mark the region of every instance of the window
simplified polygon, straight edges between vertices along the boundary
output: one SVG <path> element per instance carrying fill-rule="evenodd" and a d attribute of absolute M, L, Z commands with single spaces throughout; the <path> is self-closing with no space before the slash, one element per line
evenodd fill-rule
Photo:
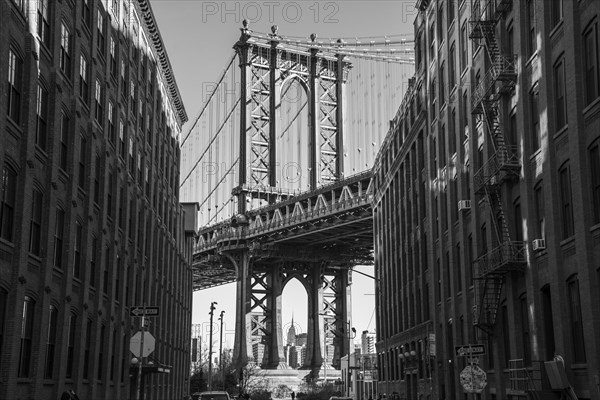
<path fill-rule="evenodd" d="M 116 115 L 116 111 L 114 108 L 112 101 L 108 101 L 108 127 L 109 141 L 114 145 L 116 138 L 116 126 L 115 121 Z"/>
<path fill-rule="evenodd" d="M 468 57 L 468 45 L 469 41 L 467 25 L 467 21 L 464 21 L 461 28 L 460 44 L 461 58 L 460 62 L 461 72 L 467 67 Z"/>
<path fill-rule="evenodd" d="M 104 355 L 105 347 L 105 335 L 106 327 L 103 323 L 100 330 L 100 339 L 98 343 L 98 360 L 97 377 L 95 377 L 99 380 L 102 380 L 103 368 Z"/>
<path fill-rule="evenodd" d="M 448 5 L 448 25 L 449 25 L 454 21 L 455 17 L 455 2 L 458 0 L 449 0 L 447 1 Z"/>
<path fill-rule="evenodd" d="M 525 365 L 531 365 L 531 351 L 530 336 L 529 325 L 528 306 L 526 294 L 524 294 L 519 298 L 520 314 L 521 327 L 522 341 L 522 346 L 523 350 L 522 355 Z"/>
<path fill-rule="evenodd" d="M 541 181 L 534 189 L 535 213 L 536 220 L 535 233 L 537 238 L 545 239 L 545 210 L 544 203 L 543 186 Z"/>
<path fill-rule="evenodd" d="M 586 104 L 589 104 L 599 96 L 600 92 L 600 78 L 598 52 L 598 25 L 596 20 L 584 31 L 584 49 L 583 54 L 584 56 Z"/>
<path fill-rule="evenodd" d="M 110 365 L 110 378 L 109 378 L 111 382 L 114 381 L 115 369 L 115 362 L 117 347 L 116 349 L 117 337 L 117 333 L 116 329 L 113 329 L 112 340 L 111 358 Z"/>
<path fill-rule="evenodd" d="M 113 208 L 112 199 L 112 193 L 114 186 L 114 174 L 112 170 L 110 170 L 108 176 L 107 200 L 107 217 L 111 219 L 112 219 L 113 215 L 112 208 Z"/>
<path fill-rule="evenodd" d="M 564 127 L 567 123 L 567 115 L 565 71 L 564 58 L 561 58 L 554 66 L 555 99 L 555 111 L 556 115 L 555 119 L 556 125 L 556 131 L 557 131 Z"/>
<path fill-rule="evenodd" d="M 456 153 L 456 108 L 452 108 L 449 119 L 448 143 L 449 149 L 449 154 L 452 155 Z"/>
<path fill-rule="evenodd" d="M 2 353 L 3 343 L 4 331 L 6 323 L 6 316 L 7 300 L 8 294 L 6 290 L 0 287 L 0 359 L 2 359 Z"/>
<path fill-rule="evenodd" d="M 42 217 L 43 195 L 41 192 L 36 189 L 33 190 L 30 226 L 29 252 L 36 256 L 41 256 L 41 227 Z"/>
<path fill-rule="evenodd" d="M 5 164 L 2 173 L 0 183 L 0 238 L 4 239 L 10 242 L 13 240 L 14 212 L 16 203 L 17 175 L 14 169 L 7 164 Z"/>
<path fill-rule="evenodd" d="M 542 303 L 543 319 L 542 317 L 544 331 L 545 351 L 545 358 L 549 360 L 553 359 L 555 351 L 554 326 L 553 319 L 553 313 L 552 304 L 551 293 L 549 285 L 545 285 L 541 290 L 542 298 Z"/>
<path fill-rule="evenodd" d="M 94 184 L 94 199 L 93 199 L 96 204 L 99 204 L 100 200 L 100 182 L 102 171 L 102 166 L 103 168 L 101 155 L 97 152 L 95 159 L 95 163 Z"/>
<path fill-rule="evenodd" d="M 432 118 L 434 118 L 436 109 L 436 79 L 434 78 L 431 83 L 430 88 L 430 96 L 431 110 Z"/>
<path fill-rule="evenodd" d="M 67 116 L 64 111 L 61 113 L 60 130 L 60 136 L 59 159 L 59 166 L 63 171 L 67 171 L 68 146 L 69 134 L 69 125 L 70 121 L 68 116 Z"/>
<path fill-rule="evenodd" d="M 135 118 L 136 104 L 136 86 L 135 82 L 131 81 L 130 84 L 130 93 L 131 107 L 131 111 Z"/>
<path fill-rule="evenodd" d="M 446 103 L 445 92 L 445 87 L 446 89 L 445 82 L 445 62 L 442 62 L 439 72 L 439 79 L 440 89 L 439 93 L 440 103 L 440 107 Z"/>
<path fill-rule="evenodd" d="M 429 60 L 430 62 L 434 60 L 436 52 L 435 53 L 434 40 L 434 25 L 432 24 L 429 29 Z"/>
<path fill-rule="evenodd" d="M 455 62 L 456 54 L 456 48 L 455 43 L 452 43 L 449 54 L 449 61 L 448 59 L 449 65 L 449 87 L 451 91 L 453 89 L 456 84 Z M 452 1 L 449 2 L 452 3 Z"/>
<path fill-rule="evenodd" d="M 89 28 L 91 24 L 91 15 L 90 0 L 83 0 L 82 3 L 82 7 L 81 11 L 82 15 L 82 19 L 85 26 L 89 29 Z"/>
<path fill-rule="evenodd" d="M 509 368 L 509 361 L 511 358 L 510 333 L 509 320 L 509 316 L 508 307 L 505 300 L 501 307 L 502 332 L 503 344 L 503 354 L 504 358 L 503 360 L 504 364 L 504 368 Z"/>
<path fill-rule="evenodd" d="M 97 79 L 95 83 L 95 117 L 100 126 L 103 126 L 103 97 L 104 97 L 103 93 L 103 89 L 102 85 L 98 79 Z"/>
<path fill-rule="evenodd" d="M 513 56 L 514 54 L 514 28 L 512 24 L 507 28 L 507 40 L 506 38 L 507 54 L 509 56 Z"/>
<path fill-rule="evenodd" d="M 97 13 L 98 14 L 97 25 L 97 44 L 98 52 L 104 59 L 105 55 L 106 44 L 105 33 L 105 28 L 104 15 L 100 9 Z"/>
<path fill-rule="evenodd" d="M 537 86 L 530 93 L 530 107 L 531 129 L 531 137 L 532 153 L 537 151 L 541 145 L 541 132 L 539 116 L 539 109 L 538 105 L 539 99 L 539 94 Z"/>
<path fill-rule="evenodd" d="M 80 71 L 79 90 L 79 94 L 86 104 L 88 103 L 89 89 L 88 65 L 87 59 L 82 53 L 80 56 Z"/>
<path fill-rule="evenodd" d="M 53 375 L 54 367 L 55 352 L 56 342 L 56 330 L 58 314 L 58 310 L 55 306 L 51 305 L 50 307 L 48 321 L 48 328 L 46 344 L 46 359 L 44 371 L 44 379 L 52 379 Z"/>
<path fill-rule="evenodd" d="M 46 47 L 50 47 L 50 34 L 49 11 L 48 0 L 37 0 L 37 33 L 40 39 L 41 43 L 45 45 Z"/>
<path fill-rule="evenodd" d="M 64 22 L 61 22 L 61 42 L 59 63 L 60 69 L 69 79 L 71 74 L 71 32 L 67 27 Z"/>
<path fill-rule="evenodd" d="M 69 318 L 68 325 L 67 350 L 66 371 L 65 376 L 68 380 L 73 377 L 73 367 L 74 357 L 76 332 L 77 322 L 77 318 L 76 314 L 72 313 Z"/>
<path fill-rule="evenodd" d="M 593 201 L 594 223 L 600 223 L 600 146 L 597 141 L 590 150 L 589 153 L 590 159 L 591 185 Z"/>
<path fill-rule="evenodd" d="M 85 343 L 84 352 L 83 369 L 82 374 L 83 379 L 89 379 L 89 368 L 91 360 L 90 359 L 91 344 L 92 332 L 92 320 L 89 319 L 87 320 L 86 329 Z"/>
<path fill-rule="evenodd" d="M 97 261 L 98 243 L 98 239 L 94 236 L 93 238 L 92 236 L 91 247 L 90 261 L 89 278 L 88 276 L 90 286 L 94 288 L 96 281 L 96 273 Z"/>
<path fill-rule="evenodd" d="M 112 78 L 116 78 L 118 73 L 117 68 L 116 47 L 116 43 L 113 37 L 111 35 L 110 40 L 110 71 Z"/>
<path fill-rule="evenodd" d="M 527 0 L 526 7 L 526 18 L 528 37 L 528 57 L 531 57 L 537 50 L 536 24 L 535 0 Z"/>
<path fill-rule="evenodd" d="M 570 168 L 567 161 L 559 171 L 561 208 L 562 226 L 562 238 L 564 239 L 573 236 L 574 232 L 571 190 Z"/>
<path fill-rule="evenodd" d="M 46 150 L 47 137 L 48 97 L 48 93 L 42 85 L 38 84 L 37 91 L 36 116 L 36 143 L 42 150 Z"/>
<path fill-rule="evenodd" d="M 35 303 L 31 297 L 25 296 L 23 304 L 23 308 L 21 325 L 19 358 L 18 369 L 17 373 L 19 378 L 29 378 L 30 370 L 32 347 L 32 340 L 34 317 L 34 313 Z"/>
<path fill-rule="evenodd" d="M 468 128 L 469 120 L 469 114 L 468 93 L 466 88 L 463 92 L 462 101 L 462 111 L 461 138 L 462 138 L 461 142 L 464 142 L 466 139 L 466 133 Z"/>
<path fill-rule="evenodd" d="M 523 241 L 524 234 L 523 229 L 523 223 L 522 212 L 520 202 L 518 198 L 514 203 L 513 208 L 514 213 L 515 233 L 515 240 L 519 242 Z"/>
<path fill-rule="evenodd" d="M 552 27 L 556 26 L 563 18 L 563 0 L 554 0 L 550 2 L 551 7 L 551 11 Z"/>
<path fill-rule="evenodd" d="M 124 124 L 122 119 L 120 119 L 119 124 L 119 154 L 122 159 L 125 159 L 126 155 L 125 135 L 125 131 Z"/>
<path fill-rule="evenodd" d="M 578 278 L 576 274 L 569 279 L 567 283 L 569 307 L 569 314 L 571 329 L 571 339 L 573 354 L 573 361 L 576 363 L 585 363 L 586 359 L 583 328 L 580 298 Z"/>
<path fill-rule="evenodd" d="M 442 43 L 444 36 L 443 37 L 444 29 L 443 22 L 444 16 L 443 7 L 439 6 L 438 10 L 437 19 L 436 24 L 437 22 L 437 37 L 438 45 Z"/>
<path fill-rule="evenodd" d="M 8 69 L 8 91 L 7 114 L 15 123 L 20 123 L 21 102 L 22 80 L 22 76 L 23 64 L 21 58 L 11 49 L 9 50 Z"/>
<path fill-rule="evenodd" d="M 55 230 L 54 241 L 54 262 L 53 264 L 55 268 L 62 269 L 62 261 L 64 238 L 64 227 L 65 213 L 63 209 L 57 207 L 56 212 Z"/>
<path fill-rule="evenodd" d="M 82 225 L 76 221 L 74 250 L 73 275 L 76 279 L 81 277 L 81 269 L 82 265 L 81 261 L 82 241 L 83 232 Z"/>
<path fill-rule="evenodd" d="M 460 243 L 458 243 L 455 248 L 455 274 L 453 274 L 455 277 L 455 283 L 456 291 L 457 293 L 462 291 L 462 278 L 463 274 L 462 273 L 461 252 L 461 248 Z"/>
<path fill-rule="evenodd" d="M 19 9 L 22 13 L 25 13 L 26 9 L 25 10 L 26 1 L 24 0 L 12 0 L 12 1 Z"/>
<path fill-rule="evenodd" d="M 108 285 L 109 267 L 112 260 L 111 261 L 111 256 L 110 247 L 106 247 L 105 250 L 105 260 L 103 274 L 103 292 L 104 294 L 108 294 Z"/>
<path fill-rule="evenodd" d="M 87 141 L 84 135 L 80 133 L 79 163 L 78 174 L 78 187 L 85 191 L 86 181 L 86 155 Z"/>
<path fill-rule="evenodd" d="M 128 87 L 127 86 L 127 69 L 126 64 L 124 59 L 122 59 L 121 62 L 121 94 L 124 98 L 126 96 Z"/>

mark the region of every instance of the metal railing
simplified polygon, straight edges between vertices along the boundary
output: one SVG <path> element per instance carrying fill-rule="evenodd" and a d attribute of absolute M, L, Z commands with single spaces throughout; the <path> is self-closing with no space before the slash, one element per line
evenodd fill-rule
<path fill-rule="evenodd" d="M 514 171 L 520 169 L 521 165 L 519 158 L 517 146 L 509 145 L 504 145 L 496 150 L 496 151 L 474 175 L 474 189 L 476 193 L 482 192 L 484 186 L 497 185 L 501 183 L 499 174 L 503 171 Z"/>
<path fill-rule="evenodd" d="M 509 270 L 516 270 L 524 268 L 527 262 L 527 249 L 526 242 L 520 241 L 506 241 L 501 244 L 487 253 L 479 257 L 476 261 L 478 267 L 476 270 L 476 278 L 481 279 L 492 273 L 503 273 Z"/>

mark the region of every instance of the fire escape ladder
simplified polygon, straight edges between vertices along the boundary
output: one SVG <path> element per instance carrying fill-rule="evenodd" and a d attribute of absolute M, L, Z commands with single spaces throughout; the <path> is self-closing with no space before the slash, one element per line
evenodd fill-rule
<path fill-rule="evenodd" d="M 521 392 L 526 393 L 528 399 L 533 400 L 541 400 L 540 394 L 542 389 L 542 362 L 532 362 L 532 365 L 528 368 L 525 364 L 523 359 L 511 359 L 509 362 L 509 373 L 510 389 L 516 392 Z"/>

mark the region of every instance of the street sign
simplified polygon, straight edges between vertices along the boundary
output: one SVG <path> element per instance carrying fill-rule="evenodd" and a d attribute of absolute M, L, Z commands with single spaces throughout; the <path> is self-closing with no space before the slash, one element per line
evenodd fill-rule
<path fill-rule="evenodd" d="M 486 354 L 486 348 L 485 344 L 470 344 L 466 345 L 456 346 L 455 347 L 456 356 L 471 356 L 482 355 Z"/>
<path fill-rule="evenodd" d="M 478 356 L 475 356 L 471 357 L 467 357 L 466 362 L 467 364 L 476 365 L 480 365 L 480 359 Z"/>
<path fill-rule="evenodd" d="M 487 384 L 487 376 L 486 372 L 476 365 L 468 365 L 461 371 L 460 376 L 460 382 L 464 390 L 468 393 L 481 393 Z"/>
<path fill-rule="evenodd" d="M 130 350 L 134 355 L 136 357 L 146 357 L 154 351 L 155 347 L 155 338 L 148 332 L 144 331 L 143 334 L 144 334 L 143 347 L 144 348 L 140 349 L 140 344 L 143 332 L 139 331 L 131 337 L 130 342 Z"/>
<path fill-rule="evenodd" d="M 144 311 L 144 307 L 142 306 L 133 306 L 131 307 L 130 308 L 130 316 L 135 317 L 139 317 L 143 316 L 148 317 L 155 317 L 159 315 L 159 307 L 157 306 L 149 306 L 145 307 L 145 313 Z"/>

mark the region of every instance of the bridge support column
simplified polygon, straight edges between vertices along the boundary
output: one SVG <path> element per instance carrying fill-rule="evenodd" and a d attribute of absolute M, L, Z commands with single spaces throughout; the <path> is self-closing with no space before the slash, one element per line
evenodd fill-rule
<path fill-rule="evenodd" d="M 304 368 L 315 371 L 321 368 L 323 361 L 323 347 L 322 315 L 320 315 L 323 296 L 322 283 L 321 268 L 320 264 L 316 263 L 311 267 L 310 288 L 308 295 L 308 315 L 307 338 L 307 346 L 306 357 L 304 361 Z"/>
<path fill-rule="evenodd" d="M 242 251 L 237 260 L 233 260 L 236 265 L 237 274 L 236 305 L 236 324 L 233 363 L 238 369 L 249 363 L 253 363 L 256 361 L 253 356 L 251 328 L 251 275 L 252 261 L 248 251 Z"/>
<path fill-rule="evenodd" d="M 348 268 L 343 270 L 337 271 L 335 279 L 336 284 L 335 293 L 335 313 L 336 317 L 333 361 L 332 364 L 335 368 L 341 368 L 341 357 L 348 355 L 354 350 L 351 347 L 352 336 L 351 325 L 351 272 Z"/>
<path fill-rule="evenodd" d="M 268 307 L 272 317 L 267 319 L 267 327 L 270 333 L 270 340 L 268 352 L 268 360 L 263 367 L 271 369 L 287 369 L 289 368 L 286 362 L 283 348 L 282 317 L 282 293 L 283 289 L 282 285 L 283 277 L 280 264 L 275 264 L 270 267 L 268 281 L 271 292 L 268 301 Z"/>

